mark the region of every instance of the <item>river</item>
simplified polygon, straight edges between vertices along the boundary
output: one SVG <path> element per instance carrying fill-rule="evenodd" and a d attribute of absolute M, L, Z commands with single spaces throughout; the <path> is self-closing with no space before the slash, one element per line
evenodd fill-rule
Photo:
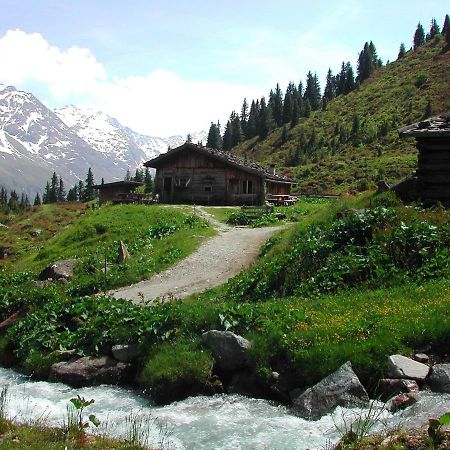
<path fill-rule="evenodd" d="M 9 417 L 17 421 L 28 423 L 41 418 L 49 425 L 62 425 L 67 418 L 67 408 L 71 398 L 81 395 L 88 400 L 95 399 L 95 403 L 88 407 L 86 413 L 94 413 L 103 424 L 96 431 L 127 439 L 133 422 L 143 445 L 161 446 L 166 449 L 275 449 L 322 449 L 339 440 L 338 428 L 345 428 L 344 421 L 348 426 L 365 411 L 337 408 L 333 414 L 325 416 L 318 421 L 307 421 L 292 415 L 288 409 L 265 400 L 253 399 L 235 395 L 225 395 L 210 397 L 193 397 L 165 406 L 154 406 L 149 398 L 136 391 L 114 386 L 100 386 L 76 389 L 60 383 L 36 382 L 10 369 L 0 368 L 0 389 L 7 386 L 7 412 Z M 393 416 L 385 412 L 381 414 L 384 425 L 393 426 L 426 420 L 427 415 L 439 414 L 450 409 L 450 396 L 437 396 L 426 393 L 420 403 L 402 413 Z"/>

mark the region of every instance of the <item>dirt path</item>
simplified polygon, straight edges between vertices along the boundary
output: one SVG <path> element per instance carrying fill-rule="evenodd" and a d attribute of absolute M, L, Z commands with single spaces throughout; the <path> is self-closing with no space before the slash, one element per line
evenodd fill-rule
<path fill-rule="evenodd" d="M 236 275 L 241 269 L 250 265 L 256 257 L 262 244 L 277 231 L 283 227 L 251 228 L 233 227 L 220 223 L 203 209 L 199 206 L 196 211 L 211 222 L 217 230 L 218 234 L 204 242 L 195 252 L 174 266 L 160 273 L 154 275 L 151 279 L 126 287 L 111 291 L 108 293 L 117 298 L 125 298 L 138 303 L 155 299 L 159 297 L 173 297 L 181 298 L 224 283 L 230 278 Z"/>

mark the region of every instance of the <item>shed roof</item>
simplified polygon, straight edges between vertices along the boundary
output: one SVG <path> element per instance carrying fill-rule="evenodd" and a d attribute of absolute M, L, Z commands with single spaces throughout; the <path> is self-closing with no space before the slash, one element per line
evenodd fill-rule
<path fill-rule="evenodd" d="M 450 111 L 449 111 L 438 116 L 431 117 L 427 119 L 404 127 L 398 130 L 401 137 L 407 137 L 412 136 L 418 138 L 441 137 L 450 137 Z"/>
<path fill-rule="evenodd" d="M 144 166 L 158 168 L 167 160 L 180 151 L 187 149 L 191 150 L 238 168 L 244 171 L 252 173 L 263 177 L 267 180 L 275 182 L 295 183 L 293 179 L 286 176 L 273 173 L 270 168 L 265 167 L 251 160 L 242 158 L 228 151 L 224 151 L 201 146 L 191 143 L 186 143 L 178 147 L 170 150 L 166 153 L 162 154 L 151 160 L 144 163 Z"/>
<path fill-rule="evenodd" d="M 143 182 L 129 181 L 116 181 L 118 182 L 105 183 L 98 185 L 93 186 L 93 188 L 97 189 L 101 189 L 113 187 L 119 187 L 130 188 L 137 187 L 145 185 L 145 183 Z"/>

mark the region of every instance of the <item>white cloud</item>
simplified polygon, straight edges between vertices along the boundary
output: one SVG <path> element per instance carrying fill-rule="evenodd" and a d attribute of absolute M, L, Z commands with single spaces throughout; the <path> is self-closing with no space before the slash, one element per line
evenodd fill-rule
<path fill-rule="evenodd" d="M 90 91 L 98 81 L 106 79 L 106 72 L 89 50 L 75 46 L 63 51 L 49 44 L 40 33 L 26 33 L 18 29 L 8 31 L 4 37 L 0 39 L 0 76 L 3 83 L 12 84 L 22 84 L 28 81 L 35 81 L 45 83 L 54 97 L 58 99 L 64 99 L 73 94 L 80 94 Z"/>
<path fill-rule="evenodd" d="M 223 122 L 232 110 L 238 108 L 244 97 L 255 98 L 263 93 L 247 86 L 214 82 L 186 81 L 175 73 L 160 69 L 154 71 L 145 76 L 133 76 L 112 79 L 108 78 L 106 71 L 89 50 L 74 46 L 65 51 L 50 45 L 40 33 L 26 33 L 20 30 L 9 30 L 0 41 L 0 82 L 26 88 L 26 82 L 43 83 L 49 90 L 54 99 L 46 99 L 50 103 L 69 99 L 76 104 L 82 101 L 84 106 L 104 111 L 138 132 L 162 136 L 166 136 L 178 133 L 185 134 L 207 128 L 210 122 L 219 119 Z"/>

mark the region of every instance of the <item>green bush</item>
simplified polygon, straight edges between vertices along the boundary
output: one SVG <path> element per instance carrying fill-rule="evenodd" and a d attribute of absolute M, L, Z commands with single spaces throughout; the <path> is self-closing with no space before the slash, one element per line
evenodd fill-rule
<path fill-rule="evenodd" d="M 149 389 L 152 397 L 159 403 L 167 403 L 184 398 L 188 395 L 203 392 L 208 384 L 211 374 L 213 363 L 211 355 L 205 350 L 201 349 L 198 341 L 193 341 L 179 340 L 181 341 L 164 343 L 151 351 L 151 354 L 142 371 L 140 377 L 140 381 L 142 385 Z"/>

